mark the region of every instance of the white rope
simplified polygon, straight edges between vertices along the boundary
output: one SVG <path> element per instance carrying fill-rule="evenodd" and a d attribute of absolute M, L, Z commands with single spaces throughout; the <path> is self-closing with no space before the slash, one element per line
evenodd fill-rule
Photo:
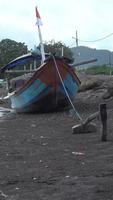
<path fill-rule="evenodd" d="M 80 115 L 77 110 L 76 110 L 74 105 L 71 99 L 65 86 L 62 78 L 57 65 L 54 55 L 53 58 L 57 72 L 58 74 L 62 84 L 65 92 L 70 103 L 74 111 L 78 117 L 80 121 L 81 120 L 82 122 L 82 119 Z"/>

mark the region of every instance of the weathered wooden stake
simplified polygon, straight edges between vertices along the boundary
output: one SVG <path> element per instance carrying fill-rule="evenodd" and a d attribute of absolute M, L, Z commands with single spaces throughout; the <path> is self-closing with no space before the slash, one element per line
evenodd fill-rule
<path fill-rule="evenodd" d="M 104 103 L 102 104 L 100 104 L 100 117 L 102 125 L 102 133 L 101 140 L 103 141 L 107 141 L 107 113 L 106 104 Z"/>

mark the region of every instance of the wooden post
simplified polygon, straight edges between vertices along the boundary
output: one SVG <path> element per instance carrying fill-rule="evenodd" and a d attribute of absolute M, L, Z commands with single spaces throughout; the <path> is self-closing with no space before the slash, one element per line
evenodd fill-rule
<path fill-rule="evenodd" d="M 104 104 L 100 104 L 100 115 L 102 126 L 102 133 L 101 140 L 103 141 L 107 141 L 107 113 L 106 104 L 102 103 Z"/>

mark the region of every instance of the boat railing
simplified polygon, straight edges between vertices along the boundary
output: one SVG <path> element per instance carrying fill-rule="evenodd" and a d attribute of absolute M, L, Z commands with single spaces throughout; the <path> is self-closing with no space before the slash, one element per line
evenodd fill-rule
<path fill-rule="evenodd" d="M 27 70 L 6 70 L 5 73 L 28 73 L 32 72 L 32 73 L 36 71 L 38 69 L 31 69 Z"/>

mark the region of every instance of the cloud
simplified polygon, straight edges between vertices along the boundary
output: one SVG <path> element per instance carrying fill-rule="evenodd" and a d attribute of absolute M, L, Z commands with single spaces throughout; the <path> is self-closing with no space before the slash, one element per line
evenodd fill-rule
<path fill-rule="evenodd" d="M 29 45 L 30 49 L 35 43 L 39 42 L 37 32 L 37 28 L 35 25 L 36 20 L 35 15 L 35 7 L 37 4 L 43 23 L 42 31 L 43 35 L 43 40 L 50 41 L 48 40 L 54 39 L 57 41 L 62 41 L 70 45 L 74 42 L 71 36 L 75 36 L 76 30 L 78 30 L 78 35 L 80 39 L 85 40 L 94 40 L 105 36 L 112 32 L 113 32 L 112 27 L 112 21 L 113 15 L 112 10 L 113 4 L 112 0 L 105 0 L 101 1 L 93 0 L 72 0 L 68 1 L 62 0 L 53 0 L 55 1 L 49 0 L 23 0 L 16 1 L 14 0 L 0 0 L 0 15 L 1 39 L 5 37 L 13 39 L 19 39 L 23 42 L 25 42 Z M 80 43 L 80 45 L 90 45 L 104 48 L 102 47 L 113 49 L 112 41 L 112 37 L 98 43 Z"/>

